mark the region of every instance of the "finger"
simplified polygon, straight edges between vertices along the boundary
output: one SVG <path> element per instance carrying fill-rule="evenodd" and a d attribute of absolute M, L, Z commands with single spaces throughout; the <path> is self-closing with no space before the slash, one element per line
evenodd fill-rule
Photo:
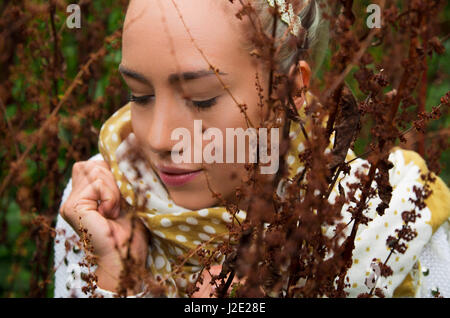
<path fill-rule="evenodd" d="M 118 190 L 116 185 L 106 181 L 104 178 L 99 178 L 91 185 L 95 190 L 97 195 L 96 198 L 98 204 L 99 202 L 98 212 L 107 218 L 115 219 L 115 218 L 119 217 L 120 211 L 120 193 Z"/>
<path fill-rule="evenodd" d="M 110 189 L 105 183 L 103 179 L 99 178 L 92 183 L 87 185 L 85 188 L 80 190 L 79 193 L 71 195 L 64 207 L 63 217 L 71 219 L 71 222 L 74 222 L 74 217 L 78 217 L 80 215 L 74 215 L 75 213 L 82 214 L 86 211 L 95 211 L 99 213 L 104 217 L 108 217 L 112 216 L 114 217 L 119 214 L 118 210 L 119 200 L 113 190 Z M 100 209 L 99 203 L 103 206 Z"/>
<path fill-rule="evenodd" d="M 113 219 L 117 218 L 120 213 L 120 191 L 111 172 L 105 168 L 106 164 L 100 164 L 103 162 L 91 163 L 86 162 L 78 168 L 77 172 L 79 176 L 73 184 L 73 191 L 81 191 L 90 184 L 95 184 L 94 188 L 97 192 L 100 201 L 99 212 L 106 217 Z M 97 180 L 103 180 L 100 185 Z"/>
<path fill-rule="evenodd" d="M 114 181 L 114 178 L 109 168 L 108 164 L 103 161 L 83 161 L 75 163 L 72 169 L 72 187 L 78 186 L 83 188 L 87 186 L 87 184 L 94 182 L 100 174 L 105 176 L 110 175 Z"/>
<path fill-rule="evenodd" d="M 91 199 L 96 197 L 95 190 L 92 185 L 89 185 L 78 195 L 75 197 L 69 197 L 65 204 L 61 207 L 61 215 L 72 227 L 79 235 L 80 222 L 83 217 L 90 213 L 97 213 L 97 200 Z"/>

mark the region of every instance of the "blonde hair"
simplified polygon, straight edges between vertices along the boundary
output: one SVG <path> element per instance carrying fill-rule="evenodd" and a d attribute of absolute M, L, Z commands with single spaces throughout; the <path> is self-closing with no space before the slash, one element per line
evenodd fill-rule
<path fill-rule="evenodd" d="M 297 54 L 300 59 L 305 59 L 310 63 L 313 70 L 317 71 L 325 56 L 329 38 L 328 31 L 328 24 L 322 17 L 321 10 L 317 0 L 288 0 L 287 3 L 292 3 L 294 8 L 298 7 L 302 8 L 298 14 L 303 28 L 306 33 L 303 43 L 300 47 L 293 45 L 292 36 L 288 30 L 289 26 L 279 18 L 276 24 L 275 37 L 276 41 L 279 46 L 278 53 L 274 60 L 278 63 L 279 72 L 287 74 L 292 66 L 296 61 Z M 267 0 L 253 0 L 252 5 L 255 10 L 263 30 L 268 36 L 272 36 L 273 32 L 273 16 L 269 9 L 270 7 Z"/>

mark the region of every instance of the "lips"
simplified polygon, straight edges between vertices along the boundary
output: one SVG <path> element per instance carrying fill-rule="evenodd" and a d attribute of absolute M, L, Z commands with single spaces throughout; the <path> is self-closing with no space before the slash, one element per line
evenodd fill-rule
<path fill-rule="evenodd" d="M 191 181 L 201 173 L 202 169 L 196 170 L 189 170 L 180 168 L 164 166 L 159 166 L 157 167 L 161 180 L 168 186 L 181 186 Z"/>

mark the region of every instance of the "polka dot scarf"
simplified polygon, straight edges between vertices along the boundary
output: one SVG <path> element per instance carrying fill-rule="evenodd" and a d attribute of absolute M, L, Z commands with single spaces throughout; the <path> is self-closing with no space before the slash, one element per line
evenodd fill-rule
<path fill-rule="evenodd" d="M 109 165 L 121 193 L 127 204 L 136 209 L 138 215 L 152 234 L 147 265 L 156 279 L 162 281 L 167 288 L 169 297 L 181 297 L 186 296 L 186 287 L 188 282 L 195 283 L 201 268 L 195 253 L 183 264 L 180 276 L 173 273 L 179 261 L 178 256 L 184 257 L 200 245 L 209 251 L 228 238 L 228 225 L 233 222 L 243 222 L 246 215 L 245 211 L 240 211 L 233 216 L 223 207 L 216 207 L 192 211 L 179 206 L 172 201 L 154 171 L 136 150 L 136 136 L 131 132 L 130 111 L 130 105 L 127 105 L 115 113 L 102 127 L 99 142 L 99 149 L 104 159 Z M 216 258 L 215 263 L 220 263 L 224 260 Z"/>
<path fill-rule="evenodd" d="M 243 222 L 247 214 L 241 210 L 234 217 L 223 207 L 215 207 L 193 211 L 177 205 L 173 202 L 151 167 L 136 151 L 136 138 L 132 131 L 130 105 L 128 104 L 116 112 L 102 127 L 99 140 L 99 148 L 104 160 L 108 163 L 123 197 L 127 204 L 136 209 L 138 215 L 152 234 L 147 265 L 156 279 L 163 281 L 167 288 L 169 297 L 185 297 L 187 282 L 196 283 L 201 267 L 198 258 L 190 252 L 201 244 L 204 249 L 212 249 L 228 238 L 228 225 L 233 222 Z M 378 195 L 368 203 L 367 215 L 374 220 L 367 226 L 359 226 L 353 257 L 353 265 L 348 272 L 349 296 L 356 296 L 360 293 L 367 292 L 367 279 L 372 277 L 372 259 L 382 260 L 390 253 L 385 242 L 388 235 L 395 235 L 395 229 L 400 228 L 402 224 L 401 212 L 412 208 L 408 198 L 415 198 L 411 187 L 422 185 L 419 172 L 427 172 L 426 164 L 416 153 L 395 148 L 389 159 L 395 166 L 390 171 L 390 182 L 394 189 L 390 206 L 381 217 L 374 211 L 380 200 Z M 450 215 L 450 192 L 440 178 L 431 187 L 437 193 L 426 200 L 427 206 L 421 213 L 422 215 L 413 226 L 419 236 L 409 243 L 409 248 L 405 254 L 394 255 L 391 265 L 395 274 L 388 278 L 380 277 L 379 286 L 383 288 L 387 296 L 392 296 L 395 290 L 401 290 L 403 294 L 414 293 L 420 283 L 420 276 L 416 275 L 418 267 L 417 257 L 422 249 L 438 226 L 447 220 Z M 290 179 L 305 168 L 298 155 L 305 149 L 305 139 L 298 124 L 292 123 L 290 129 L 291 146 L 286 158 Z M 359 170 L 367 170 L 367 161 L 358 159 L 352 162 L 350 175 L 338 178 L 336 185 L 329 198 L 332 203 L 338 194 L 337 185 L 340 182 L 346 192 L 350 191 L 345 182 L 356 182 L 355 173 Z M 191 256 L 182 265 L 181 274 L 173 274 L 179 263 L 178 256 Z M 349 221 L 351 216 L 345 204 L 342 214 L 344 222 Z M 349 150 L 346 161 L 356 158 L 353 152 Z M 333 236 L 333 226 L 322 229 Z M 310 123 L 306 120 L 305 130 L 310 132 Z M 332 148 L 332 134 L 326 153 Z M 310 103 L 313 97 L 308 93 L 306 102 Z M 304 107 L 299 114 L 305 120 Z M 223 258 L 214 260 L 218 263 L 223 262 Z"/>

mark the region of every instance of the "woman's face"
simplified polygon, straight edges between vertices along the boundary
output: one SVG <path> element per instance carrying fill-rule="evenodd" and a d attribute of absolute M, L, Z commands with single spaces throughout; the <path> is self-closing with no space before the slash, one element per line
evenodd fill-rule
<path fill-rule="evenodd" d="M 202 120 L 202 131 L 214 127 L 222 131 L 225 139 L 227 128 L 247 128 L 245 117 L 235 102 L 246 104 L 248 117 L 255 126 L 260 125 L 261 109 L 255 83 L 257 72 L 262 88 L 268 87 L 259 65 L 245 48 L 243 32 L 247 22 L 238 20 L 234 15 L 240 7 L 227 1 L 205 0 L 175 1 L 184 20 L 185 26 L 172 2 L 164 0 L 132 0 L 129 6 L 124 27 L 123 40 L 123 56 L 120 70 L 134 98 L 131 107 L 132 126 L 142 151 L 150 162 L 176 204 L 191 209 L 198 209 L 213 206 L 219 201 L 213 196 L 211 190 L 221 194 L 222 198 L 233 200 L 233 192 L 241 183 L 241 178 L 247 173 L 243 163 L 194 163 L 194 120 Z M 185 128 L 190 132 L 192 148 L 190 163 L 174 164 L 171 155 L 172 149 L 180 141 L 171 139 L 172 132 L 177 128 Z M 204 57 L 220 71 L 220 80 L 210 71 L 210 66 Z M 195 41 L 194 45 L 186 29 L 186 25 Z M 211 141 L 202 141 L 203 150 Z M 224 89 L 224 85 L 229 89 L 230 94 Z"/>

